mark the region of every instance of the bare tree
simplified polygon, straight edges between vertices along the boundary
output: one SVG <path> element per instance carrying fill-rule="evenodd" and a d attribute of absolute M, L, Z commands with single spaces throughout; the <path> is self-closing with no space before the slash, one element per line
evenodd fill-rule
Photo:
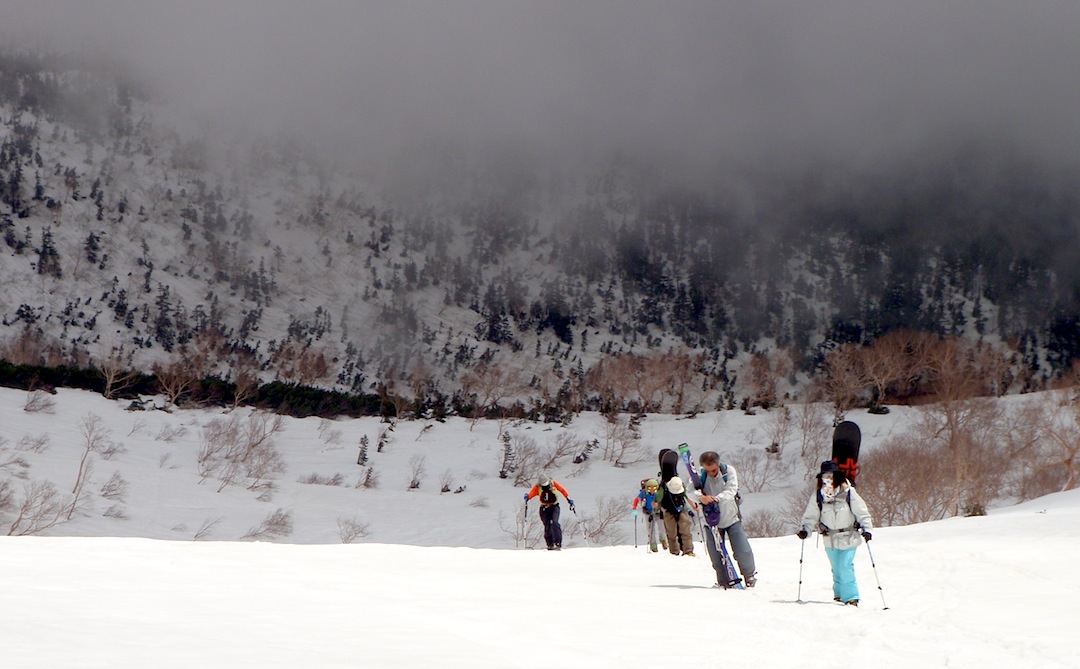
<path fill-rule="evenodd" d="M 331 476 L 324 476 L 317 473 L 313 473 L 306 476 L 302 476 L 297 479 L 298 483 L 310 485 L 322 485 L 332 487 L 342 486 L 344 482 L 343 474 L 337 473 Z"/>
<path fill-rule="evenodd" d="M 744 514 L 742 518 L 743 525 L 749 537 L 753 538 L 764 537 L 776 537 L 790 534 L 793 530 L 784 520 L 782 514 L 774 510 L 761 510 Z"/>
<path fill-rule="evenodd" d="M 505 513 L 501 510 L 498 515 L 498 523 L 501 530 L 512 537 L 515 546 L 531 549 L 536 547 L 543 539 L 543 529 L 536 513 L 529 514 L 527 503 L 523 503 L 521 511 L 517 512 L 513 520 L 508 520 Z"/>
<path fill-rule="evenodd" d="M 0 470 L 6 469 L 15 473 L 16 477 L 25 478 L 25 470 L 29 469 L 30 465 L 25 458 L 20 455 L 13 453 L 7 446 L 7 440 L 0 436 Z"/>
<path fill-rule="evenodd" d="M 560 433 L 555 439 L 551 446 L 540 453 L 539 468 L 543 470 L 555 468 L 559 465 L 561 460 L 567 459 L 580 453 L 585 449 L 584 440 L 570 433 Z"/>
<path fill-rule="evenodd" d="M 292 342 L 288 342 L 279 347 L 270 359 L 280 379 L 286 382 L 293 382 L 305 385 L 311 385 L 324 378 L 329 372 L 329 364 L 324 351 Z"/>
<path fill-rule="evenodd" d="M 462 377 L 462 389 L 465 394 L 474 398 L 473 425 L 490 410 L 502 411 L 499 402 L 523 391 L 524 387 L 519 378 L 516 370 L 509 366 L 486 363 L 477 366 Z"/>
<path fill-rule="evenodd" d="M 62 344 L 56 339 L 35 330 L 25 329 L 18 335 L 4 341 L 0 346 L 0 359 L 5 359 L 13 364 L 54 367 L 67 363 Z"/>
<path fill-rule="evenodd" d="M 123 345 L 107 344 L 103 340 L 100 344 L 96 361 L 96 369 L 104 381 L 103 396 L 107 399 L 113 399 L 117 393 L 129 388 L 138 376 L 138 372 L 133 369 L 133 352 L 124 350 Z"/>
<path fill-rule="evenodd" d="M 245 420 L 233 414 L 228 421 L 214 420 L 203 427 L 202 442 L 197 458 L 198 468 L 202 481 L 214 475 L 220 482 L 218 492 L 231 484 L 244 485 L 247 489 L 268 494 L 274 489 L 273 478 L 285 471 L 285 464 L 272 439 L 273 435 L 284 429 L 282 416 L 261 412 L 253 412 Z"/>
<path fill-rule="evenodd" d="M 667 394 L 673 385 L 671 370 L 668 366 L 668 362 L 663 355 L 655 355 L 643 356 L 629 355 L 624 357 L 630 373 L 634 391 L 638 399 L 640 412 L 653 412 L 662 410 Z"/>
<path fill-rule="evenodd" d="M 170 358 L 168 362 L 154 364 L 152 369 L 155 377 L 158 390 L 164 395 L 172 405 L 179 406 L 181 401 L 189 397 L 201 378 L 190 363 L 179 353 Z"/>
<path fill-rule="evenodd" d="M 832 428 L 826 406 L 819 402 L 809 401 L 799 406 L 796 416 L 801 437 L 800 450 L 799 454 L 808 478 L 818 471 L 819 463 L 823 461 L 829 452 L 831 441 Z"/>
<path fill-rule="evenodd" d="M 728 460 L 737 470 L 740 487 L 747 492 L 760 492 L 769 489 L 787 477 L 790 471 L 780 458 L 767 455 L 764 451 L 755 449 L 740 449 L 729 456 Z"/>
<path fill-rule="evenodd" d="M 367 537 L 370 533 L 368 524 L 360 522 L 357 518 L 337 518 L 340 539 L 343 544 L 349 544 L 354 542 L 358 539 Z"/>
<path fill-rule="evenodd" d="M 624 541 L 624 537 L 617 524 L 628 516 L 630 505 L 626 499 L 610 498 L 601 496 L 597 499 L 592 513 L 584 513 L 573 521 L 568 528 L 568 534 L 572 535 L 581 531 L 588 537 L 589 544 L 597 544 L 616 545 Z"/>
<path fill-rule="evenodd" d="M 83 449 L 75 484 L 72 491 L 73 499 L 67 513 L 67 519 L 70 520 L 78 505 L 85 484 L 92 470 L 92 464 L 90 460 L 90 453 L 108 451 L 113 447 L 112 442 L 108 440 L 109 430 L 103 427 L 101 418 L 93 414 L 89 414 L 82 419 L 80 426 L 80 433 L 83 438 Z"/>
<path fill-rule="evenodd" d="M 625 467 L 644 460 L 647 456 L 646 447 L 641 443 L 640 435 L 631 428 L 630 420 L 618 417 L 606 422 L 602 436 L 603 452 L 604 459 L 613 463 L 615 467 Z"/>
<path fill-rule="evenodd" d="M 601 405 L 601 410 L 610 420 L 622 410 L 624 405 L 623 399 L 634 392 L 635 358 L 629 354 L 618 354 L 603 358 L 585 374 L 584 384 L 587 389 L 599 394 Z"/>
<path fill-rule="evenodd" d="M 977 362 L 972 343 L 954 338 L 941 340 L 929 350 L 927 359 L 928 386 L 937 401 L 920 407 L 927 434 L 941 444 L 951 463 L 953 475 L 953 513 L 974 512 L 986 506 L 995 487 L 1000 487 L 1004 474 L 999 451 L 992 450 L 994 426 L 1000 412 L 999 406 L 983 397 L 987 391 L 985 371 Z"/>
<path fill-rule="evenodd" d="M 33 481 L 25 484 L 23 497 L 18 507 L 17 513 L 7 532 L 7 536 L 24 536 L 36 534 L 64 522 L 69 518 L 68 509 L 74 507 L 74 503 L 69 504 L 61 496 L 50 481 Z"/>
<path fill-rule="evenodd" d="M 846 344 L 828 353 L 825 358 L 822 375 L 817 381 L 826 396 L 832 401 L 834 408 L 834 423 L 839 423 L 850 409 L 857 405 L 860 396 L 865 390 L 867 383 L 862 368 L 858 348 L 852 344 Z"/>
<path fill-rule="evenodd" d="M 253 352 L 246 350 L 242 350 L 234 353 L 231 365 L 231 369 L 234 391 L 232 406 L 233 410 L 248 402 L 257 395 L 259 386 L 259 363 Z"/>
<path fill-rule="evenodd" d="M 4 479 L 0 481 L 0 514 L 14 508 L 15 495 L 11 481 L 12 480 Z"/>
<path fill-rule="evenodd" d="M 686 410 L 688 402 L 688 395 L 692 393 L 694 388 L 692 382 L 702 361 L 704 356 L 700 354 L 695 355 L 688 349 L 681 347 L 671 349 L 662 356 L 660 365 L 666 370 L 670 385 L 669 392 L 672 397 L 672 412 L 677 413 L 682 413 Z M 696 406 L 692 406 L 691 410 L 696 412 Z"/>
<path fill-rule="evenodd" d="M 247 533 L 240 538 L 240 540 L 261 540 L 273 537 L 286 537 L 291 535 L 293 531 L 292 516 L 292 512 L 279 508 L 270 514 L 261 522 L 259 526 L 249 529 Z"/>
<path fill-rule="evenodd" d="M 425 464 L 426 458 L 421 455 L 413 455 L 410 459 L 409 463 L 410 467 L 410 480 L 408 486 L 408 490 L 418 489 L 426 476 L 426 468 Z"/>
<path fill-rule="evenodd" d="M 121 476 L 119 472 L 115 472 L 110 478 L 102 487 L 99 494 L 103 497 L 110 500 L 121 502 L 125 501 L 129 485 L 127 481 Z"/>
<path fill-rule="evenodd" d="M 763 429 L 770 442 L 771 452 L 782 456 L 794 426 L 794 417 L 789 407 L 782 406 L 769 411 L 763 422 Z"/>
<path fill-rule="evenodd" d="M 918 430 L 893 438 L 863 456 L 864 471 L 874 474 L 859 477 L 858 490 L 872 511 L 877 526 L 901 525 L 940 519 L 948 515 L 954 501 L 951 482 L 951 469 L 948 459 L 940 456 L 939 447 Z"/>
<path fill-rule="evenodd" d="M 316 350 L 308 348 L 304 351 L 299 360 L 300 383 L 304 385 L 312 385 L 326 378 L 330 370 L 330 366 L 325 351 L 321 350 Z"/>
<path fill-rule="evenodd" d="M 49 393 L 42 390 L 30 390 L 27 394 L 23 409 L 26 413 L 43 413 L 50 414 L 54 412 L 55 406 L 55 402 Z"/>
<path fill-rule="evenodd" d="M 540 472 L 540 468 L 542 456 L 538 443 L 530 437 L 520 434 L 510 436 L 504 440 L 506 445 L 503 456 L 510 452 L 513 461 L 508 472 L 514 474 L 514 486 L 531 486 Z"/>
<path fill-rule="evenodd" d="M 454 480 L 452 469 L 445 469 L 440 478 L 440 493 L 444 493 L 451 492 Z"/>
<path fill-rule="evenodd" d="M 43 453 L 48 449 L 50 440 L 48 434 L 44 434 L 34 437 L 28 435 L 24 435 L 17 444 L 16 448 L 21 451 L 26 451 L 38 453 Z"/>
<path fill-rule="evenodd" d="M 1021 497 L 1026 499 L 1048 493 L 1074 489 L 1080 482 L 1080 402 L 1071 398 L 1074 388 L 1055 392 L 1060 399 L 1060 403 L 1042 402 L 1028 404 L 1028 411 L 1019 413 L 1016 419 L 1010 423 L 1007 433 L 1014 453 L 1025 466 L 1021 487 Z"/>
<path fill-rule="evenodd" d="M 341 430 L 334 429 L 335 422 L 329 419 L 321 418 L 317 428 L 317 433 L 322 441 L 327 444 L 335 444 L 340 443 L 342 434 Z"/>
<path fill-rule="evenodd" d="M 748 385 L 749 391 L 749 406 L 759 406 L 768 409 L 778 403 L 779 395 L 778 389 L 780 380 L 791 373 L 793 363 L 790 352 L 782 350 L 754 354 L 750 360 Z"/>
<path fill-rule="evenodd" d="M 200 527 L 193 536 L 193 540 L 198 541 L 207 538 L 211 532 L 221 521 L 223 517 L 214 517 L 204 520 Z"/>
<path fill-rule="evenodd" d="M 435 385 L 434 374 L 434 370 L 428 366 L 421 355 L 417 355 L 413 358 L 411 366 L 408 372 L 408 379 L 410 383 L 413 396 L 413 403 L 418 407 L 423 405 L 429 393 Z"/>
<path fill-rule="evenodd" d="M 881 412 L 887 397 L 891 386 L 909 380 L 917 374 L 918 362 L 912 359 L 914 342 L 920 340 L 908 331 L 898 330 L 886 333 L 877 339 L 870 345 L 860 350 L 860 361 L 864 375 L 871 388 L 870 408 L 871 412 Z"/>

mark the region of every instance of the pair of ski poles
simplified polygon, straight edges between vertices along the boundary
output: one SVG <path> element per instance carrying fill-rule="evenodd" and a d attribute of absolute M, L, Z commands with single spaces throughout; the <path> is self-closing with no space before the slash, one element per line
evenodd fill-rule
<path fill-rule="evenodd" d="M 884 595 L 876 567 L 876 563 L 873 557 L 869 542 L 865 542 L 879 592 L 883 605 L 883 610 L 889 610 L 885 600 Z M 797 603 L 802 603 L 801 596 L 801 591 L 803 580 L 803 571 L 805 544 L 806 538 L 800 540 L 801 544 L 799 564 L 799 573 Z"/>
<path fill-rule="evenodd" d="M 581 528 L 581 535 L 586 544 L 586 547 L 590 547 L 587 528 L 583 520 L 579 520 L 579 524 Z M 524 529 L 527 525 L 528 513 L 528 501 L 526 498 L 524 505 L 522 533 L 524 536 Z M 571 510 L 577 518 L 576 508 L 572 506 Z M 635 543 L 636 541 L 636 521 L 635 523 Z"/>

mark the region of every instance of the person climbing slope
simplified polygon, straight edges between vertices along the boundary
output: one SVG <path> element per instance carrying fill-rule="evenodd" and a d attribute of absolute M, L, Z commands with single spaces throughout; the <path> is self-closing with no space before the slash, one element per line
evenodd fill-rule
<path fill-rule="evenodd" d="M 539 477 L 538 482 L 524 497 L 526 503 L 534 497 L 539 497 L 541 506 L 539 512 L 540 518 L 544 526 L 544 536 L 548 550 L 561 550 L 562 544 L 562 529 L 559 521 L 560 513 L 560 507 L 557 493 L 561 493 L 568 503 L 571 511 L 575 511 L 575 505 L 568 492 L 564 487 L 544 473 Z"/>

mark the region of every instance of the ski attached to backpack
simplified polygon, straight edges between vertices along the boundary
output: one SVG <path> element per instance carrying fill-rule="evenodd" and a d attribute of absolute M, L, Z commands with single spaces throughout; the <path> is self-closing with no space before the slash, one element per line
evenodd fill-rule
<path fill-rule="evenodd" d="M 835 426 L 832 442 L 832 459 L 838 466 L 849 482 L 854 486 L 858 472 L 858 462 L 861 439 L 861 431 L 858 425 L 851 421 L 844 421 Z"/>

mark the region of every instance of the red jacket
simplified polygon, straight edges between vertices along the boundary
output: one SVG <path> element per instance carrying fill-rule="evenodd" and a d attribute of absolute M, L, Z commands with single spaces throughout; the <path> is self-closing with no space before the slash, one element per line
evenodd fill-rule
<path fill-rule="evenodd" d="M 570 499 L 568 491 L 556 481 L 552 480 L 552 486 L 568 500 Z M 531 499 L 540 495 L 541 489 L 537 483 L 528 493 L 528 499 Z M 548 506 L 559 503 L 557 502 L 557 495 L 554 502 L 545 502 L 541 499 L 541 505 Z"/>

